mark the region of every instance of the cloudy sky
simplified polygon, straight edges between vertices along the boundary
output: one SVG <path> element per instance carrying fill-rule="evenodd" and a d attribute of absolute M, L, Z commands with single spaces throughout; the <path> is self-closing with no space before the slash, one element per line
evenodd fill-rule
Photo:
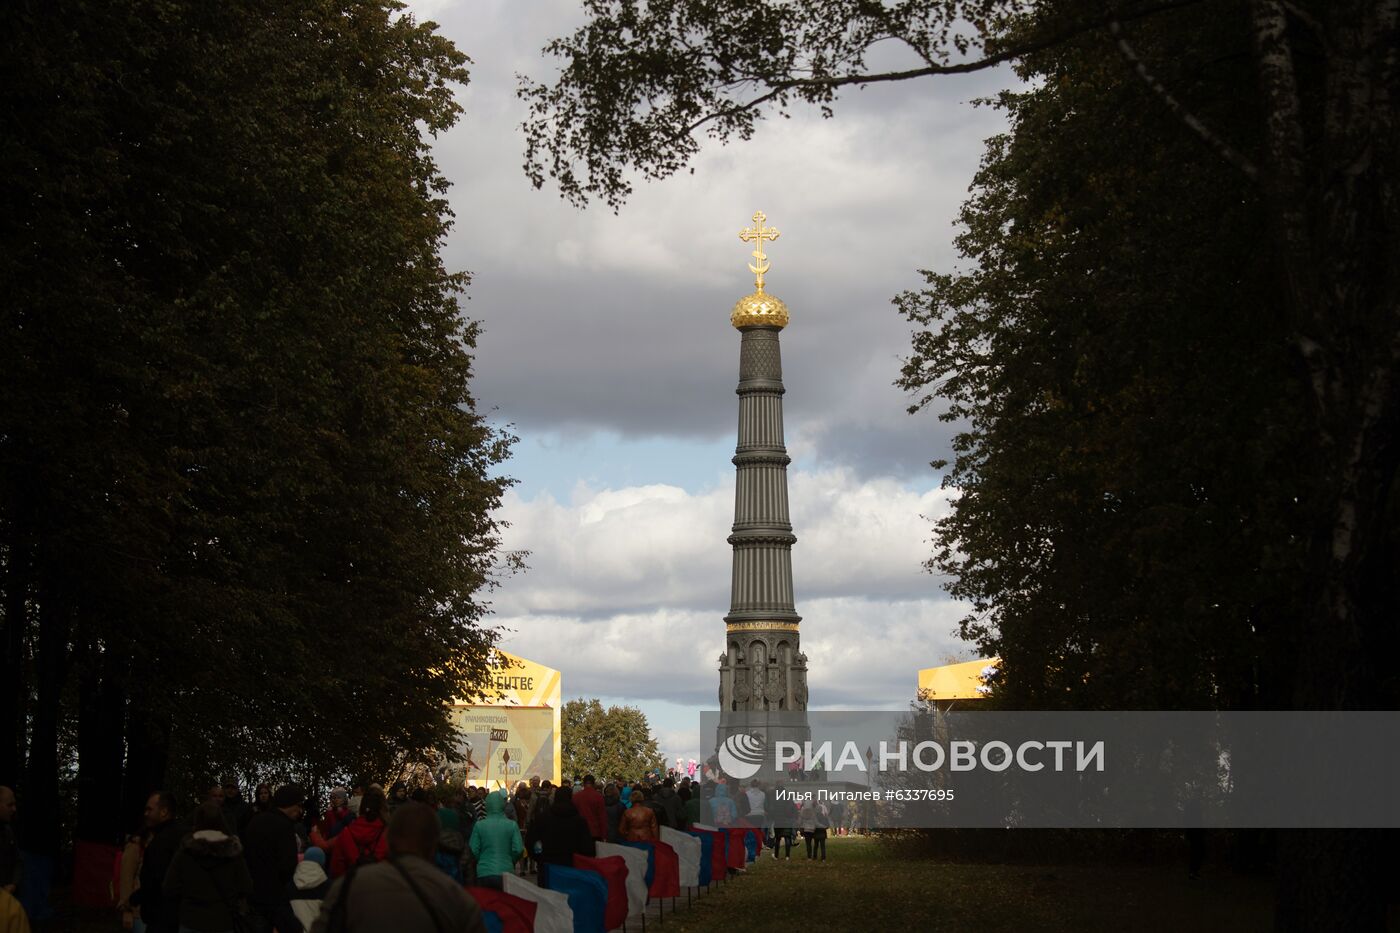
<path fill-rule="evenodd" d="M 917 269 L 953 270 L 954 220 L 988 137 L 1004 129 L 1001 115 L 971 102 L 1006 85 L 1007 74 L 940 79 L 847 92 L 832 121 L 806 111 L 767 121 L 751 142 L 705 149 L 692 174 L 642 185 L 618 216 L 599 205 L 579 212 L 549 188 L 534 190 L 521 172 L 523 105 L 515 98 L 516 73 L 546 79 L 555 66 L 538 52 L 545 42 L 582 22 L 579 0 L 420 0 L 410 5 L 418 19 L 431 19 L 474 61 L 460 124 L 435 144 L 457 217 L 445 261 L 474 276 L 464 312 L 483 323 L 475 389 L 480 403 L 521 438 L 507 472 L 519 480 L 504 506 L 508 546 L 530 550 L 529 572 L 511 579 L 492 597 L 505 648 L 563 671 L 564 693 L 637 705 L 649 715 L 669 757 L 696 753 L 699 708 L 715 704 L 730 576 L 727 536 L 732 521 L 739 335 L 727 322 L 732 303 L 752 290 L 748 250 L 736 235 L 760 208 L 783 234 L 771 247 L 767 289 L 788 303 L 793 321 L 782 334 L 796 593 L 814 708 L 899 707 L 913 697 L 917 668 L 975 655 L 955 634 L 962 610 L 920 566 L 930 553 L 930 523 L 948 501 L 927 462 L 946 453 L 949 430 L 929 413 L 906 415 L 907 399 L 894 386 L 910 329 L 890 305 L 893 295 L 922 284 Z"/>

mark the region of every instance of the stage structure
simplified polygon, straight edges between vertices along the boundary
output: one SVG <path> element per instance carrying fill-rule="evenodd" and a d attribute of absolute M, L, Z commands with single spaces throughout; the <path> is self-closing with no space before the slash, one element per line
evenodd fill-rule
<path fill-rule="evenodd" d="M 936 703 L 947 712 L 956 701 L 977 700 L 985 698 L 991 689 L 987 682 L 994 675 L 1000 664 L 1000 658 L 989 658 L 957 663 L 918 670 L 918 695 L 920 699 Z"/>
<path fill-rule="evenodd" d="M 561 732 L 562 699 L 561 672 L 495 648 L 492 681 L 498 698 L 482 703 L 454 703 L 452 713 L 454 726 L 465 736 L 457 752 L 465 761 L 467 783 L 499 789 L 535 775 L 558 784 L 561 776 Z"/>
<path fill-rule="evenodd" d="M 784 443 L 782 400 L 784 394 L 779 335 L 790 319 L 785 303 L 765 291 L 765 277 L 770 265 L 763 244 L 778 239 L 779 231 L 765 225 L 766 217 L 762 211 L 753 214 L 753 226 L 740 232 L 741 240 L 755 245 L 750 271 L 755 274 L 755 291 L 736 302 L 729 321 L 741 333 L 738 436 L 735 456 L 736 488 L 734 521 L 728 541 L 733 550 L 730 612 L 725 616 L 726 650 L 719 660 L 720 741 L 737 732 L 762 732 L 765 740 L 806 740 L 805 716 L 808 700 L 806 656 L 801 652 L 792 578 L 791 549 L 796 540 L 790 522 L 786 471 L 790 461 Z"/>

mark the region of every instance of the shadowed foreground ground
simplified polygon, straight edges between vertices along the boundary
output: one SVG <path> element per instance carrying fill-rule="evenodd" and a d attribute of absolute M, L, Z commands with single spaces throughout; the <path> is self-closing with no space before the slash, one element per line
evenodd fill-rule
<path fill-rule="evenodd" d="M 692 905 L 666 903 L 663 922 L 652 904 L 645 926 L 650 933 L 744 933 L 748 931 L 868 931 L 874 933 L 975 931 L 979 933 L 1022 933 L 1028 931 L 1170 933 L 1222 931 L 1248 933 L 1272 930 L 1272 880 L 1236 875 L 1208 865 L 1200 881 L 1189 881 L 1180 867 L 1144 865 L 1003 865 L 900 859 L 870 837 L 832 838 L 826 863 L 807 862 L 797 847 L 792 860 L 775 862 L 767 852 L 744 876 L 693 899 Z M 57 917 L 53 924 L 35 929 L 105 933 L 115 928 L 108 911 Z M 1400 912 L 1392 908 L 1388 929 L 1400 932 Z M 626 930 L 641 930 L 641 918 L 631 918 Z"/>
<path fill-rule="evenodd" d="M 1041 866 L 968 864 L 931 861 L 900 861 L 868 837 L 847 837 L 830 840 L 827 863 L 808 862 L 795 848 L 793 860 L 776 862 L 767 853 L 741 878 L 713 890 L 691 908 L 666 917 L 664 930 L 673 933 L 715 933 L 767 929 L 901 931 L 1008 931 L 1132 931 L 1136 933 L 1227 930 L 1234 933 L 1270 930 L 1273 922 L 1271 881 L 1213 872 L 1196 881 L 1187 880 L 1184 869 L 1150 866 Z"/>

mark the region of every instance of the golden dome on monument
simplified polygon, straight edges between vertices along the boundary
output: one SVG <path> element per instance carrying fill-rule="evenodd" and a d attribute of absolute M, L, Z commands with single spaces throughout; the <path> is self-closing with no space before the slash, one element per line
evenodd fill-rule
<path fill-rule="evenodd" d="M 752 326 L 770 326 L 783 329 L 789 322 L 789 314 L 785 303 L 774 296 L 764 292 L 764 277 L 771 266 L 763 249 L 764 240 L 773 241 L 779 237 L 779 230 L 765 226 L 766 215 L 761 210 L 753 215 L 754 226 L 741 231 L 738 237 L 745 242 L 756 242 L 753 254 L 755 262 L 749 265 L 749 270 L 755 274 L 756 291 L 739 300 L 731 313 L 731 324 L 739 329 Z"/>
<path fill-rule="evenodd" d="M 731 323 L 736 329 L 752 326 L 772 326 L 783 329 L 789 322 L 789 312 L 784 302 L 772 295 L 761 291 L 757 291 L 739 300 L 735 305 L 731 314 Z"/>

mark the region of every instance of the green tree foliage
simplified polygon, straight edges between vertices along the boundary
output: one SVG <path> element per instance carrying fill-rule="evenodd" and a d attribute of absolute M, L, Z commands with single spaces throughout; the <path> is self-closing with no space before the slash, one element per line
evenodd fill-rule
<path fill-rule="evenodd" d="M 1227 502 L 1192 486 L 1237 454 L 1222 450 L 1208 414 L 1187 435 L 1163 431 L 1159 417 L 1068 452 L 1048 433 L 1036 455 L 1157 455 L 1148 443 L 1178 444 L 1172 499 L 1193 504 L 1193 517 L 1154 513 L 1159 532 L 1144 539 L 1084 538 L 1076 551 L 1055 552 L 1040 528 L 1028 528 L 1016 543 L 1024 559 L 1072 576 L 1101 551 L 1146 570 L 1170 545 L 1243 533 L 1274 544 L 1262 572 L 1281 585 L 1273 590 L 1242 570 L 1265 593 L 1173 593 L 1168 606 L 1198 601 L 1197 622 L 1216 611 L 1233 618 L 1219 665 L 1239 660 L 1245 636 L 1262 636 L 1285 655 L 1291 706 L 1370 706 L 1384 689 L 1373 661 L 1386 638 L 1387 603 L 1382 599 L 1400 443 L 1400 307 L 1393 262 L 1400 211 L 1393 180 L 1400 155 L 1396 3 L 1286 3 L 1280 0 L 1155 0 L 1108 4 L 1014 0 L 912 0 L 891 5 L 850 0 L 803 0 L 781 4 L 668 0 L 605 0 L 590 5 L 587 25 L 545 47 L 564 64 L 554 84 L 521 83 L 532 114 L 526 125 L 526 170 L 537 186 L 550 174 L 570 200 L 604 199 L 615 208 L 630 192 L 629 172 L 665 179 L 699 151 L 701 130 L 722 141 L 749 137 L 765 110 L 807 101 L 829 111 L 841 87 L 973 71 L 1008 62 L 1074 89 L 1092 83 L 1092 121 L 1064 112 L 1071 139 L 1054 139 L 1061 126 L 1040 126 L 1044 150 L 1024 148 L 986 171 L 1021 172 L 1055 186 L 1029 230 L 969 230 L 968 254 L 995 262 L 998 237 L 1029 255 L 1038 232 L 1049 226 L 1059 241 L 1019 265 L 1019 294 L 1006 281 L 1008 303 L 1028 304 L 1038 290 L 1093 286 L 1089 302 L 1118 300 L 1145 325 L 1133 347 L 1078 346 L 1121 368 L 1104 387 L 1140 414 L 1166 391 L 1143 392 L 1129 361 L 1163 385 L 1191 374 L 1204 395 L 1270 392 L 1278 398 L 1268 415 L 1292 438 L 1270 434 L 1256 457 L 1284 456 L 1290 480 L 1260 490 L 1259 503 Z M 1047 643 L 1102 656 L 1099 672 L 1130 669 L 1155 648 L 1106 643 L 1101 632 L 1078 632 L 1069 608 L 1008 577 L 996 598 L 1039 607 Z M 920 345 L 903 383 L 916 390 L 949 377 L 966 416 L 1005 359 L 971 339 L 940 364 Z M 1187 371 L 1176 335 L 1206 339 L 1208 352 L 1233 352 L 1214 332 L 1235 328 L 1250 347 L 1245 370 Z M 1203 671 L 1193 684 L 1103 684 L 1102 697 L 1116 702 L 1212 696 L 1212 674 Z M 1076 307 L 1077 318 L 1007 320 L 1008 339 L 1034 346 L 1020 325 L 1060 327 L 1086 346 L 1097 322 Z M 1109 514 L 1134 510 L 1137 495 L 1159 500 L 1166 489 L 1077 489 Z M 872 49 L 884 41 L 902 47 L 917 62 L 903 70 L 868 70 Z M 1179 265 L 1178 291 L 1151 291 L 1153 263 Z M 977 563 L 952 558 L 964 595 L 978 594 Z M 1062 406 L 1071 418 L 1087 401 L 1049 394 L 1011 402 Z M 1055 689 L 1078 688 L 1082 674 L 1049 671 Z M 1075 242 L 1090 219 L 1103 254 Z M 1228 476 L 1236 492 L 1253 496 L 1253 473 Z M 1248 294 L 1257 322 L 1220 297 Z M 1183 287 L 1226 275 L 1222 292 Z M 1209 518 L 1195 508 L 1203 495 L 1225 512 Z M 985 198 L 1005 198 L 1023 182 L 1011 178 Z M 1243 532 L 1239 510 L 1268 513 Z M 1113 170 L 1093 176 L 1077 168 L 1081 158 Z M 1190 227 L 1213 213 L 1231 227 Z M 958 454 L 987 454 L 967 435 Z M 1210 249 L 1221 230 L 1241 239 Z M 1228 377 L 1213 389 L 1204 386 L 1207 375 Z M 1202 177 L 1205 191 L 1179 185 Z"/>
<path fill-rule="evenodd" d="M 598 699 L 575 699 L 565 702 L 562 712 L 562 773 L 567 780 L 587 774 L 594 774 L 600 781 L 620 776 L 630 780 L 640 779 L 649 769 L 664 772 L 665 764 L 646 717 L 638 708 L 627 706 L 610 706 L 605 709 Z"/>
<path fill-rule="evenodd" d="M 1095 38 L 1029 57 L 1021 70 L 1035 90 L 1001 96 L 1012 129 L 991 142 L 962 215 L 958 246 L 970 269 L 959 275 L 927 274 L 929 289 L 900 298 L 901 311 L 920 327 L 900 382 L 925 404 L 937 397 L 951 401 L 945 419 L 964 425 L 945 483 L 961 494 L 938 528 L 938 552 L 929 567 L 951 574 L 950 590 L 974 606 L 963 633 L 1004 659 L 998 692 L 1008 705 L 1199 708 L 1287 706 L 1291 663 L 1283 644 L 1296 617 L 1306 551 L 1294 505 L 1306 490 L 1306 392 L 1297 384 L 1278 307 L 1285 301 L 1276 262 L 1264 248 L 1266 217 L 1257 191 L 1242 189 L 1235 169 L 1182 132 L 1143 83 L 1123 81 L 1123 61 L 1107 41 Z M 1244 86 L 1249 63 L 1234 55 L 1242 22 L 1224 20 L 1211 30 L 1162 19 L 1145 38 L 1141 53 L 1172 64 L 1174 86 L 1200 116 L 1244 141 L 1257 137 L 1251 96 L 1221 96 L 1219 86 Z"/>
<path fill-rule="evenodd" d="M 1240 183 L 1239 171 L 1183 133 L 1148 83 L 1122 80 L 1123 52 L 1109 37 L 1094 37 L 1026 57 L 1021 70 L 1036 90 L 1002 96 L 1013 130 L 992 142 L 964 210 L 958 247 L 972 268 L 960 276 L 927 274 L 930 288 L 900 298 L 901 310 L 920 327 L 900 382 L 927 404 L 935 395 L 952 401 L 946 419 L 966 423 L 946 482 L 962 495 L 938 531 L 938 551 L 929 566 L 952 574 L 951 590 L 975 605 L 963 631 L 1004 658 L 1002 695 L 1012 705 L 1054 705 L 1278 708 L 1314 686 L 1306 670 L 1316 652 L 1348 648 L 1303 640 L 1328 569 L 1315 550 L 1338 467 L 1319 448 L 1315 402 L 1298 357 L 1288 283 L 1279 252 L 1265 249 L 1271 223 L 1267 191 Z M 1258 93 L 1250 93 L 1247 10 L 1205 28 L 1189 16 L 1162 17 L 1136 32 L 1129 54 L 1156 62 L 1153 79 L 1171 84 L 1175 101 L 1249 151 L 1260 146 Z M 1394 614 L 1395 598 L 1384 571 L 1397 557 L 1393 521 L 1380 523 L 1355 588 L 1368 616 L 1363 651 L 1344 674 L 1357 704 L 1393 703 L 1400 693 L 1394 673 L 1369 663 L 1396 650 L 1395 633 L 1377 620 Z"/>
<path fill-rule="evenodd" d="M 129 786 L 128 806 L 158 782 L 291 761 L 303 775 L 385 769 L 399 751 L 448 745 L 447 701 L 484 685 L 491 634 L 481 627 L 482 595 L 501 561 L 494 509 L 509 481 L 494 474 L 511 442 L 476 414 L 469 384 L 477 330 L 456 308 L 467 276 L 445 270 L 437 254 L 453 218 L 428 144 L 460 114 L 450 86 L 467 80 L 466 56 L 389 2 L 137 3 L 21 3 L 5 12 L 0 38 L 11 73 L 0 145 L 3 304 L 0 308 L 0 527 L 6 644 L 0 782 L 25 770 L 31 824 L 45 832 L 58 719 L 78 715 L 82 767 Z"/>
<path fill-rule="evenodd" d="M 798 0 L 781 4 L 725 0 L 596 0 L 587 4 L 590 20 L 572 34 L 553 40 L 543 51 L 563 61 L 554 85 L 523 78 L 518 94 L 530 104 L 525 171 L 538 188 L 551 176 L 565 197 L 581 205 L 598 196 L 617 209 L 631 192 L 630 170 L 650 179 L 666 178 L 682 168 L 701 148 L 700 130 L 722 142 L 749 139 L 769 104 L 784 113 L 793 102 L 817 105 L 829 117 L 841 87 L 967 72 L 1014 60 L 1028 48 L 1041 48 L 1104 26 L 1114 17 L 1124 22 L 1200 0 L 1121 4 L 1116 11 L 1071 9 L 1012 45 L 1005 41 L 1012 26 L 1026 27 L 1032 3 L 1021 0 L 924 0 L 887 4 L 856 0 Z M 916 66 L 892 71 L 873 71 L 865 67 L 876 45 L 894 42 L 913 54 Z"/>
<path fill-rule="evenodd" d="M 1036 90 L 1003 96 L 1012 132 L 992 141 L 964 212 L 959 248 L 971 267 L 959 275 L 928 275 L 928 289 L 901 297 L 900 308 L 918 327 L 901 382 L 926 404 L 935 394 L 952 402 L 947 418 L 965 423 L 946 482 L 962 494 L 937 531 L 938 549 L 929 565 L 952 575 L 951 591 L 974 604 L 963 631 L 1004 658 L 1000 697 L 1009 706 L 1260 708 L 1347 704 L 1392 708 L 1400 698 L 1400 684 L 1387 661 L 1399 648 L 1393 568 L 1399 558 L 1392 449 L 1370 437 L 1364 414 L 1329 406 L 1309 371 L 1310 334 L 1322 333 L 1334 352 L 1365 332 L 1386 339 L 1385 304 L 1331 303 L 1325 322 L 1301 312 L 1284 250 L 1267 248 L 1280 223 L 1269 185 L 1242 184 L 1240 169 L 1176 130 L 1181 122 L 1149 83 L 1122 81 L 1123 61 L 1153 61 L 1153 77 L 1185 109 L 1246 152 L 1265 146 L 1264 104 L 1248 82 L 1249 10 L 1204 27 L 1186 17 L 1162 18 L 1136 30 L 1126 50 L 1107 37 L 1061 46 L 1025 59 L 1021 68 Z M 1278 918 L 1280 929 L 1378 929 L 1382 907 L 1370 891 L 1383 858 L 1375 835 L 1310 832 L 1280 837 Z M 1360 528 L 1336 529 L 1338 510 L 1374 469 L 1364 556 L 1347 562 L 1347 600 L 1335 602 L 1338 559 Z M 1358 390 L 1378 363 L 1377 353 L 1361 349 L 1331 377 Z M 1332 435 L 1340 430 L 1361 458 L 1356 471 L 1337 458 Z M 1312 74 L 1302 93 L 1308 110 L 1325 108 L 1323 89 Z M 1374 287 L 1386 274 L 1362 263 L 1355 270 Z M 1237 787 L 1248 787 L 1248 761 L 1238 760 Z M 1364 223 L 1371 209 L 1355 204 L 1352 222 Z"/>
<path fill-rule="evenodd" d="M 801 0 L 780 4 L 675 0 L 598 0 L 584 27 L 546 47 L 563 65 L 553 84 L 527 82 L 526 171 L 538 185 L 551 175 L 576 203 L 598 196 L 616 209 L 630 191 L 629 172 L 660 179 L 682 169 L 708 136 L 746 139 L 763 113 L 802 101 L 830 110 L 841 87 L 977 70 L 1009 61 L 1040 83 L 1032 94 L 1003 96 L 1014 132 L 993 142 L 965 213 L 961 249 L 977 266 L 959 275 L 930 276 L 928 290 L 899 300 L 918 330 L 902 383 L 913 392 L 948 397 L 967 428 L 957 439 L 950 480 L 964 492 L 951 519 L 941 524 L 933 564 L 955 574 L 954 591 L 977 605 L 965 631 L 1006 657 L 1005 700 L 1048 705 L 1200 705 L 1323 708 L 1389 707 L 1396 702 L 1396 476 L 1400 460 L 1400 305 L 1397 266 L 1400 58 L 1395 53 L 1400 3 L 1356 0 L 1126 0 L 1110 4 L 1016 0 Z M 1281 843 L 1279 927 L 1287 929 L 1378 929 L 1374 840 L 1346 834 L 1296 833 Z M 904 47 L 914 60 L 902 70 L 870 70 L 865 63 L 879 42 Z"/>

